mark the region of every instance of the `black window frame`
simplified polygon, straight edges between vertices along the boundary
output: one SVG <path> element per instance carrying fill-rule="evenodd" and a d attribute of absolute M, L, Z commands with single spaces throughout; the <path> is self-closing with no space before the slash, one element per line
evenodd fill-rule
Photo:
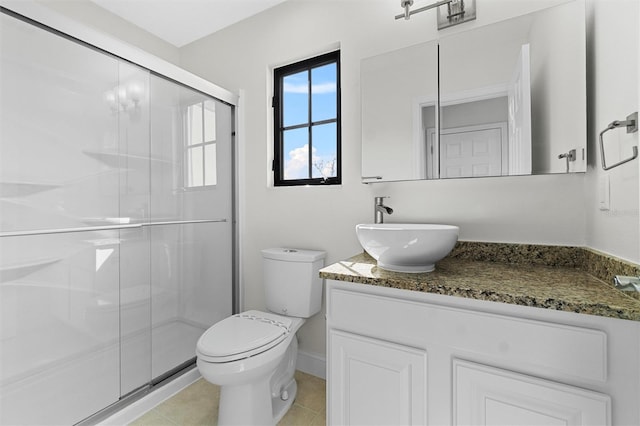
<path fill-rule="evenodd" d="M 274 69 L 274 93 L 272 105 L 274 112 L 274 157 L 272 169 L 274 174 L 274 186 L 330 185 L 341 185 L 341 91 L 340 50 L 331 52 Z M 311 79 L 309 78 L 308 118 L 306 124 L 299 124 L 292 126 L 283 126 L 283 83 L 284 77 L 306 71 L 310 74 L 311 70 L 332 63 L 336 63 L 336 118 L 312 122 L 312 104 Z M 313 176 L 312 171 L 313 165 L 311 160 L 313 143 L 312 136 L 312 130 L 314 126 L 336 122 L 336 177 L 325 177 L 298 179 L 284 179 L 284 148 L 283 139 L 284 131 L 299 128 L 308 128 L 309 136 L 309 176 Z"/>

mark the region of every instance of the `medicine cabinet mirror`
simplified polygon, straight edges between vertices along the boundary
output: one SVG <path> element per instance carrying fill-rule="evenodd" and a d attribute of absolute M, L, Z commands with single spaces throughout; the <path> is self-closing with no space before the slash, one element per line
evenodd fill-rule
<path fill-rule="evenodd" d="M 586 54 L 584 1 L 578 0 L 500 22 L 445 36 L 435 40 L 364 59 L 361 64 L 362 112 L 362 178 L 365 183 L 385 181 L 586 172 Z"/>

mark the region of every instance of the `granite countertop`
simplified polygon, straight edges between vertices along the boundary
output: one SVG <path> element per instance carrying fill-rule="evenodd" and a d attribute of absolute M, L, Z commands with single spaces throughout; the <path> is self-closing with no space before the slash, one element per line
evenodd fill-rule
<path fill-rule="evenodd" d="M 437 263 L 435 271 L 428 273 L 402 273 L 387 271 L 376 266 L 376 261 L 365 252 L 351 258 L 325 267 L 320 272 L 321 278 L 445 295 L 587 314 L 613 318 L 640 321 L 640 301 L 622 292 L 581 268 L 573 266 L 550 266 L 533 262 L 525 263 L 509 263 L 472 260 L 464 257 L 450 256 Z"/>

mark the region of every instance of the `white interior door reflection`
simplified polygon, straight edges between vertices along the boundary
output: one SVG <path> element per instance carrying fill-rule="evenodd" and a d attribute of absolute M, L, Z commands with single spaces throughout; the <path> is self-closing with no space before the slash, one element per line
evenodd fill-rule
<path fill-rule="evenodd" d="M 461 128 L 443 130 L 440 139 L 441 146 L 440 161 L 441 178 L 499 176 L 507 173 L 507 138 L 506 123 L 498 123 L 494 125 L 472 126 Z"/>

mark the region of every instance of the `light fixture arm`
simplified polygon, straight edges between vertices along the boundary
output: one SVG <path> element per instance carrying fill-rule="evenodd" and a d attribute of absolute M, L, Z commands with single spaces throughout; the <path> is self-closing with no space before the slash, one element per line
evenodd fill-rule
<path fill-rule="evenodd" d="M 401 7 L 404 9 L 404 13 L 395 16 L 395 20 L 403 18 L 408 21 L 410 16 L 431 9 L 437 8 L 437 15 L 438 31 L 452 26 L 471 21 L 476 19 L 476 0 L 444 0 L 422 7 L 411 10 L 414 0 L 400 0 Z M 445 8 L 440 8 L 440 6 L 448 6 Z"/>
<path fill-rule="evenodd" d="M 401 0 L 401 7 L 404 8 L 404 13 L 395 16 L 396 20 L 404 18 L 407 21 L 411 15 L 415 14 L 444 5 L 450 4 L 453 0 L 445 0 L 441 1 L 419 8 L 412 10 L 411 11 L 409 7 L 413 5 L 413 0 Z"/>
<path fill-rule="evenodd" d="M 412 0 L 401 0 L 401 6 L 404 10 L 404 14 L 396 16 L 396 19 L 399 19 L 399 17 L 404 17 L 405 21 L 409 19 L 411 13 L 410 8 L 413 5 L 414 1 Z"/>

